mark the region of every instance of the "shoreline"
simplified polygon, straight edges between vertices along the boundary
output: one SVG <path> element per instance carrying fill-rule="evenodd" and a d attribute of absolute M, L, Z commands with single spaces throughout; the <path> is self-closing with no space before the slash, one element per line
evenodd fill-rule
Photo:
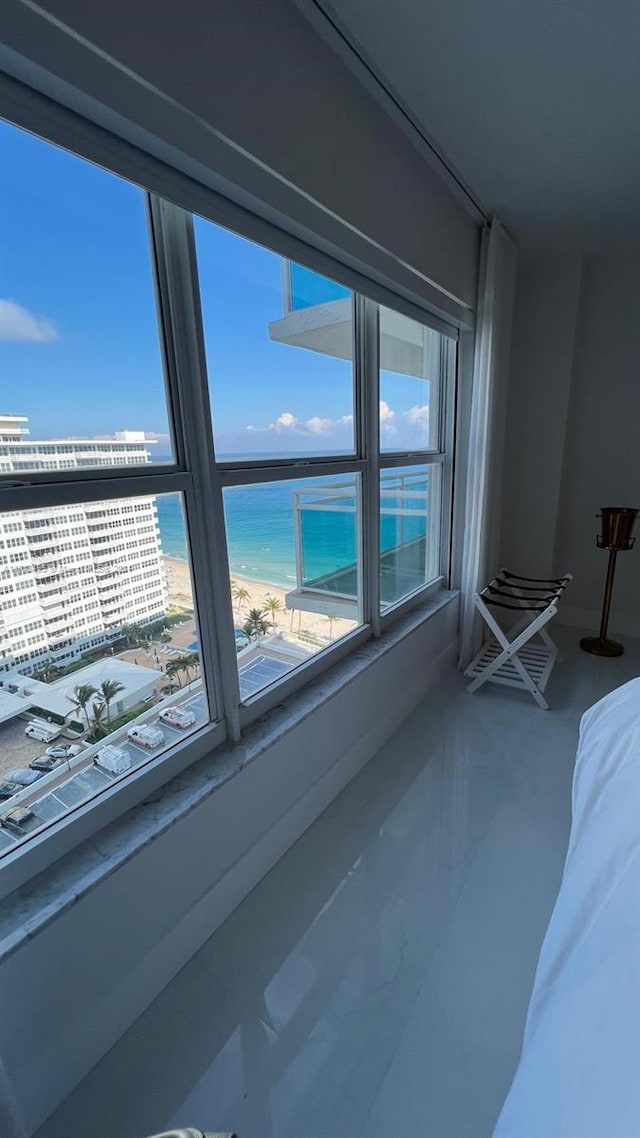
<path fill-rule="evenodd" d="M 234 627 L 242 629 L 250 609 L 257 608 L 264 612 L 270 626 L 298 645 L 307 636 L 311 635 L 320 647 L 332 642 L 357 626 L 357 622 L 344 617 L 334 617 L 330 619 L 325 615 L 304 610 L 286 608 L 285 595 L 292 591 L 295 585 L 285 586 L 267 580 L 248 577 L 242 573 L 230 573 L 230 580 L 247 590 L 248 595 L 242 602 L 232 601 Z M 163 555 L 168 604 L 174 608 L 190 608 L 193 612 L 193 620 L 197 622 L 192 595 L 189 565 L 186 560 Z M 272 617 L 265 607 L 267 596 L 273 597 L 282 604 L 282 609 Z"/>
<path fill-rule="evenodd" d="M 289 584 L 285 584 L 268 579 L 263 576 L 259 577 L 254 577 L 241 570 L 237 572 L 230 569 L 230 580 L 237 580 L 251 584 L 258 585 L 264 585 L 272 589 L 277 589 L 287 593 L 295 588 L 295 582 L 293 579 Z M 171 569 L 175 566 L 178 571 L 186 572 L 189 576 L 190 581 L 190 564 L 187 559 L 173 554 L 167 554 L 163 553 L 160 558 L 165 568 L 165 573 L 167 568 Z"/>

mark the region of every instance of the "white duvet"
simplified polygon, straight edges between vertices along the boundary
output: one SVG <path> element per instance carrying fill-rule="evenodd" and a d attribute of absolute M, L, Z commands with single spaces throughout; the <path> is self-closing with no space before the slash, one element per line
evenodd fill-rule
<path fill-rule="evenodd" d="M 640 1138 L 640 678 L 614 691 L 586 712 L 582 719 L 573 788 L 573 822 L 562 884 L 540 954 L 526 1025 L 521 1060 L 494 1132 L 494 1138 Z"/>

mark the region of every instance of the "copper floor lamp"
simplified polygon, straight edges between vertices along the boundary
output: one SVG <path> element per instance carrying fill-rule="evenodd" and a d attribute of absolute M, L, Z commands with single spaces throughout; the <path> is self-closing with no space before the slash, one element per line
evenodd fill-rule
<path fill-rule="evenodd" d="M 599 516 L 601 520 L 601 533 L 596 539 L 597 547 L 609 550 L 609 559 L 605 587 L 599 636 L 580 639 L 580 644 L 582 649 L 590 653 L 602 656 L 613 657 L 623 655 L 624 649 L 622 645 L 607 638 L 607 634 L 617 553 L 633 549 L 634 540 L 631 536 L 638 510 L 630 508 L 602 508 Z"/>

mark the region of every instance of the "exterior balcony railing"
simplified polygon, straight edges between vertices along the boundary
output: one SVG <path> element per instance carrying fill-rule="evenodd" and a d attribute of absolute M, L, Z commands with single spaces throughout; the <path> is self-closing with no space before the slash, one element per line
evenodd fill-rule
<path fill-rule="evenodd" d="M 347 299 L 351 295 L 348 289 L 305 267 L 294 262 L 284 260 L 283 265 L 283 282 L 284 306 L 286 314 L 328 303 L 337 300 Z"/>
<path fill-rule="evenodd" d="M 293 490 L 294 527 L 296 558 L 296 588 L 286 595 L 287 607 L 338 616 L 355 617 L 360 589 L 358 548 L 357 493 L 355 480 L 341 479 L 330 486 L 318 485 Z M 437 535 L 429 531 L 429 475 L 420 470 L 409 473 L 390 471 L 381 476 L 380 505 L 380 588 L 382 605 L 386 607 L 419 588 L 435 576 L 434 555 L 437 551 Z"/>

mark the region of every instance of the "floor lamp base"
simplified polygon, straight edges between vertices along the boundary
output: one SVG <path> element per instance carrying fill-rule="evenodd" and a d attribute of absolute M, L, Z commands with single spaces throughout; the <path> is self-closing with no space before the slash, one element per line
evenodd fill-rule
<path fill-rule="evenodd" d="M 623 655 L 624 651 L 624 647 L 620 644 L 611 640 L 599 637 L 581 639 L 580 646 L 584 651 L 597 655 L 607 657 L 617 657 Z"/>

